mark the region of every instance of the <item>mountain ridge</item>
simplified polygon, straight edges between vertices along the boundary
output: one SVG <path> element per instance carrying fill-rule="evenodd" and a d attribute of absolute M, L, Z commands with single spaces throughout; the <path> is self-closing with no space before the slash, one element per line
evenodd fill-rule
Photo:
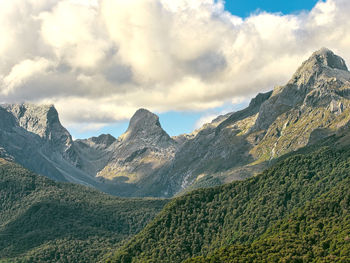
<path fill-rule="evenodd" d="M 48 175 L 55 179 L 77 182 L 92 186 L 109 193 L 122 196 L 154 196 L 170 197 L 181 193 L 187 189 L 225 183 L 246 178 L 260 172 L 278 158 L 288 153 L 299 149 L 337 132 L 342 127 L 346 126 L 350 119 L 350 73 L 343 59 L 328 49 L 322 48 L 311 55 L 296 71 L 286 85 L 276 87 L 271 91 L 259 94 L 252 99 L 248 107 L 239 111 L 227 114 L 189 134 L 171 137 L 161 127 L 158 116 L 145 109 L 138 109 L 131 119 L 127 131 L 118 138 L 108 135 L 73 141 L 68 131 L 60 124 L 57 111 L 52 105 L 42 107 L 26 104 L 0 107 L 2 118 L 0 125 L 0 154 L 7 158 L 13 158 L 25 166 L 41 174 Z M 40 167 L 30 161 L 31 151 Z M 22 142 L 20 144 L 9 145 L 8 140 Z M 24 153 L 17 150 L 24 145 Z"/>

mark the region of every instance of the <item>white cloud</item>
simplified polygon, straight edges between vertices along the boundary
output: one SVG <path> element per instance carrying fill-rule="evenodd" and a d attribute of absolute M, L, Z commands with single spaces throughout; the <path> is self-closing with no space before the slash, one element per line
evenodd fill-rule
<path fill-rule="evenodd" d="M 95 68 L 105 56 L 111 46 L 110 42 L 104 33 L 103 26 L 99 25 L 98 11 L 96 8 L 90 5 L 82 5 L 77 2 L 65 1 L 61 1 L 51 10 L 46 12 L 40 13 L 41 27 L 41 34 L 44 40 L 53 50 L 58 59 L 60 59 L 66 62 L 73 67 L 78 68 Z"/>
<path fill-rule="evenodd" d="M 173 110 L 203 110 L 218 107 L 237 98 L 243 100 L 253 96 L 258 92 L 269 90 L 288 81 L 298 65 L 314 51 L 324 46 L 329 47 L 350 62 L 350 2 L 346 0 L 334 0 L 320 1 L 310 12 L 288 15 L 262 13 L 254 14 L 243 20 L 224 11 L 223 2 L 211 0 L 18 0 L 6 1 L 0 0 L 0 102 L 18 102 L 25 101 L 55 103 L 65 124 L 76 125 L 83 123 L 90 127 L 99 127 L 111 122 L 127 119 L 138 107 L 145 107 L 158 112 Z"/>
<path fill-rule="evenodd" d="M 52 63 L 44 58 L 37 58 L 33 60 L 28 59 L 24 60 L 12 67 L 12 68 L 7 76 L 3 78 L 3 80 L 1 84 L 4 88 L 2 91 L 5 96 L 16 92 L 16 88 L 18 88 L 26 84 L 31 78 L 35 78 L 37 74 L 41 74 L 46 72 L 52 65 Z"/>

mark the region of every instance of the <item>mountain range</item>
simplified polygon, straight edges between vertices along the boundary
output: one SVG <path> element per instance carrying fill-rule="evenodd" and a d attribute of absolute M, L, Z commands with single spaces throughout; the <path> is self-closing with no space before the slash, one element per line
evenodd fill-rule
<path fill-rule="evenodd" d="M 53 105 L 14 104 L 0 106 L 0 156 L 12 160 L 37 173 L 59 181 L 72 182 L 94 187 L 105 192 L 120 196 L 153 197 L 171 197 L 191 189 L 217 185 L 243 179 L 258 173 L 270 165 L 279 157 L 333 134 L 340 128 L 347 125 L 350 119 L 350 74 L 343 59 L 324 47 L 310 56 L 299 68 L 286 85 L 275 87 L 273 91 L 257 95 L 250 103 L 248 107 L 240 111 L 220 116 L 192 133 L 171 137 L 162 129 L 158 116 L 145 109 L 139 109 L 131 119 L 127 131 L 117 139 L 108 134 L 81 140 L 73 140 L 71 135 L 60 123 L 58 113 Z"/>
<path fill-rule="evenodd" d="M 315 52 L 299 68 L 287 84 L 256 96 L 245 109 L 218 117 L 192 133 L 171 137 L 161 127 L 158 116 L 145 109 L 139 109 L 131 119 L 127 131 L 118 138 L 105 134 L 87 139 L 74 139 L 60 123 L 58 114 L 53 105 L 16 104 L 0 105 L 0 262 L 110 262 L 126 263 L 143 262 L 202 262 L 348 262 L 350 258 L 350 196 L 349 192 L 350 142 L 350 74 L 343 59 L 326 48 Z"/>

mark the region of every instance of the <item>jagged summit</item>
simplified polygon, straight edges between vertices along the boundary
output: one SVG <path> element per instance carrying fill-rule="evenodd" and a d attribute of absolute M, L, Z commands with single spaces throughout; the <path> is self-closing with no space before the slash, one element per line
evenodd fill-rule
<path fill-rule="evenodd" d="M 151 144 L 158 143 L 162 145 L 168 145 L 170 141 L 173 141 L 170 137 L 162 128 L 159 121 L 159 117 L 155 114 L 145 109 L 141 108 L 141 109 L 137 110 L 130 120 L 129 126 L 126 132 L 119 138 L 123 141 L 128 141 L 141 140 L 147 144 L 151 142 Z"/>
<path fill-rule="evenodd" d="M 270 164 L 272 160 L 333 134 L 340 128 L 350 123 L 350 73 L 343 59 L 328 49 L 322 48 L 312 54 L 298 69 L 286 85 L 276 87 L 273 91 L 259 94 L 253 99 L 247 108 L 221 116 L 193 133 L 172 138 L 163 130 L 157 115 L 146 109 L 138 109 L 130 120 L 127 131 L 117 139 L 108 134 L 81 140 L 72 141 L 69 133 L 60 123 L 57 112 L 53 105 L 40 106 L 29 104 L 0 105 L 0 156 L 7 155 L 21 161 L 22 165 L 42 174 L 47 175 L 58 180 L 66 180 L 95 186 L 106 192 L 129 196 L 164 196 L 169 197 L 190 186 L 201 187 L 241 179 L 254 174 Z"/>
<path fill-rule="evenodd" d="M 23 103 L 21 104 L 6 104 L 1 106 L 9 112 L 13 114 L 17 121 L 20 126 L 28 131 L 36 134 L 45 139 L 55 141 L 59 141 L 65 144 L 71 144 L 72 140 L 71 136 L 67 130 L 61 125 L 59 118 L 58 113 L 56 109 L 53 104 L 47 105 L 37 105 L 29 103 Z"/>
<path fill-rule="evenodd" d="M 348 69 L 344 60 L 344 59 L 337 55 L 327 48 L 321 48 L 321 49 L 313 53 L 309 60 L 320 65 L 326 66 L 334 69 L 338 69 L 347 71 Z"/>
<path fill-rule="evenodd" d="M 159 122 L 159 117 L 155 114 L 145 109 L 142 108 L 137 110 L 130 120 L 128 131 L 129 130 L 137 128 L 147 128 L 152 126 L 156 126 L 161 127 L 160 123 Z"/>
<path fill-rule="evenodd" d="M 326 48 L 323 48 L 313 53 L 306 61 L 305 60 L 295 73 L 291 79 L 288 84 L 294 84 L 300 86 L 308 86 L 312 85 L 319 80 L 330 77 L 335 77 L 341 79 L 348 79 L 350 75 L 344 59 L 339 56 L 335 54 L 330 50 Z"/>
<path fill-rule="evenodd" d="M 124 182 L 133 183 L 140 183 L 151 175 L 155 170 L 171 160 L 176 152 L 177 146 L 176 141 L 169 136 L 162 128 L 159 121 L 159 117 L 155 114 L 145 109 L 138 109 L 130 120 L 129 126 L 126 132 L 118 138 L 118 140 L 111 144 L 109 149 L 112 150 L 112 157 L 104 169 L 103 169 L 96 175 L 101 178 L 112 180 L 124 180 Z"/>
<path fill-rule="evenodd" d="M 29 103 L 23 103 L 21 104 L 10 104 L 2 105 L 1 107 L 11 114 L 18 126 L 31 133 L 40 136 L 46 145 L 41 151 L 52 152 L 57 151 L 68 161 L 72 163 L 77 163 L 77 157 L 74 149 L 72 137 L 66 128 L 64 128 L 60 122 L 58 113 L 54 105 L 37 105 Z"/>
<path fill-rule="evenodd" d="M 59 123 L 59 120 L 57 111 L 53 105 L 38 105 L 27 103 L 20 104 L 6 104 L 1 106 L 12 114 L 17 120 L 19 125 L 25 129 L 38 135 L 43 138 L 48 136 L 49 131 L 48 127 L 56 123 Z"/>

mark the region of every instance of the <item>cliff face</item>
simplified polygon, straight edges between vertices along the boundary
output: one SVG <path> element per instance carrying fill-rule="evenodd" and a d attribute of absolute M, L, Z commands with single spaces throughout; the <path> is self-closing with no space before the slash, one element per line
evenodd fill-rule
<path fill-rule="evenodd" d="M 205 187 L 241 179 L 251 176 L 268 166 L 272 160 L 333 134 L 350 124 L 350 74 L 343 59 L 324 48 L 314 53 L 303 63 L 285 86 L 276 87 L 273 91 L 257 95 L 246 109 L 219 117 L 192 133 L 171 138 L 161 127 L 158 116 L 144 109 L 138 110 L 131 119 L 127 131 L 117 139 L 110 135 L 103 135 L 89 139 L 73 141 L 71 135 L 60 123 L 57 112 L 53 106 L 38 106 L 29 104 L 13 105 L 1 105 L 0 110 L 0 156 L 11 159 L 36 172 L 57 180 L 74 182 L 89 185 L 110 193 L 127 196 L 172 196 L 180 192 L 198 187 Z"/>
<path fill-rule="evenodd" d="M 0 147 L 3 156 L 10 158 L 27 168 L 37 173 L 59 181 L 68 181 L 87 185 L 95 187 L 99 187 L 99 183 L 94 177 L 87 174 L 80 169 L 80 159 L 71 136 L 67 130 L 60 123 L 57 112 L 53 105 L 13 104 L 11 105 L 0 105 L 0 112 Z"/>
<path fill-rule="evenodd" d="M 72 138 L 70 134 L 60 123 L 57 111 L 53 105 L 42 105 L 40 106 L 32 104 L 13 104 L 11 105 L 4 105 L 3 108 L 13 115 L 18 126 L 29 132 L 39 136 L 45 144 L 45 151 L 49 154 L 53 151 L 62 154 L 63 158 L 74 165 L 78 165 L 78 158 L 75 151 Z"/>

